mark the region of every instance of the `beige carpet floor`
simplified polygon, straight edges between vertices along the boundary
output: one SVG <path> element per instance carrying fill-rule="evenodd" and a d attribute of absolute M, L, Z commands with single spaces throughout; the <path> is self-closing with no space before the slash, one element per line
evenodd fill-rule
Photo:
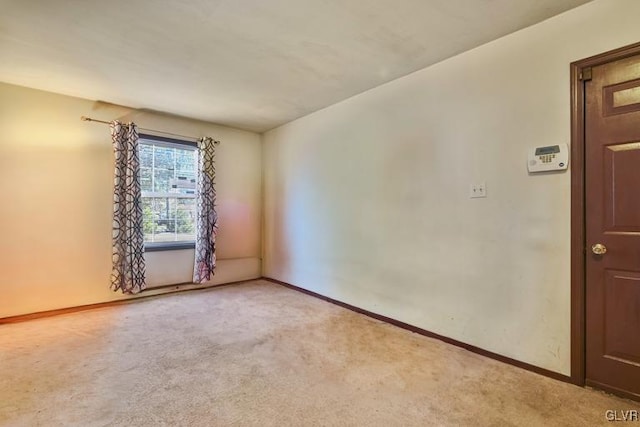
<path fill-rule="evenodd" d="M 444 425 L 503 426 L 606 425 L 605 410 L 640 409 L 640 404 L 552 380 L 380 322 L 264 280 L 249 283 L 151 298 L 134 303 L 0 326 L 0 425 L 5 426 L 408 426 Z"/>

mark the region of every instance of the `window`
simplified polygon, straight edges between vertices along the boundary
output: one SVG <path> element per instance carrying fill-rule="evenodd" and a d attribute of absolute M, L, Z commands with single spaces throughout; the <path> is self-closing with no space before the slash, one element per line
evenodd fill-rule
<path fill-rule="evenodd" d="M 147 135 L 140 135 L 139 144 L 140 170 L 143 216 L 143 230 L 146 249 L 169 249 L 193 247 L 195 239 L 196 209 L 197 145 L 192 143 Z"/>

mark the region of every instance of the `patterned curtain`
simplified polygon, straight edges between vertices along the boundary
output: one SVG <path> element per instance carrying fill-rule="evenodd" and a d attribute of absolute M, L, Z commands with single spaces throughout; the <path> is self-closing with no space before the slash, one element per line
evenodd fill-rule
<path fill-rule="evenodd" d="M 193 275 L 193 283 L 201 283 L 210 280 L 216 266 L 215 241 L 217 230 L 217 214 L 215 209 L 216 195 L 214 186 L 215 174 L 215 141 L 208 136 L 199 140 L 197 192 L 197 209 L 194 270 Z"/>
<path fill-rule="evenodd" d="M 115 161 L 115 165 L 112 246 L 113 246 L 112 259 L 111 290 L 116 291 L 120 290 L 127 294 L 135 294 L 145 289 L 145 275 L 144 242 L 141 200 L 140 165 L 138 154 L 138 136 L 137 127 L 134 123 L 124 124 L 114 120 L 110 125 Z"/>

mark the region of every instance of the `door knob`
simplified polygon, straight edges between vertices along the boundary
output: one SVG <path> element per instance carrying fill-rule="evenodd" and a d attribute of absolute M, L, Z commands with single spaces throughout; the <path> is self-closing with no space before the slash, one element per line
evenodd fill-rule
<path fill-rule="evenodd" d="M 596 243 L 598 244 L 594 244 L 591 249 L 594 254 L 601 255 L 605 254 L 607 251 L 607 250 L 606 246 L 600 243 Z"/>

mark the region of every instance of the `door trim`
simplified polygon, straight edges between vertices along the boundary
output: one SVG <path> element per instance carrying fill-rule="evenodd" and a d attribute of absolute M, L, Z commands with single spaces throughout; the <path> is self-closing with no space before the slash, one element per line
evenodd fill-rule
<path fill-rule="evenodd" d="M 570 63 L 571 87 L 571 152 L 572 156 L 571 167 L 571 339 L 571 381 L 575 384 L 582 386 L 586 385 L 586 321 L 585 317 L 586 295 L 585 291 L 586 281 L 585 271 L 586 267 L 586 258 L 585 223 L 586 219 L 585 206 L 585 140 L 584 127 L 585 123 L 584 114 L 584 83 L 579 78 L 584 69 L 640 54 L 640 42 L 624 47 L 574 62 Z M 608 390 L 618 394 L 623 394 L 618 391 Z"/>

